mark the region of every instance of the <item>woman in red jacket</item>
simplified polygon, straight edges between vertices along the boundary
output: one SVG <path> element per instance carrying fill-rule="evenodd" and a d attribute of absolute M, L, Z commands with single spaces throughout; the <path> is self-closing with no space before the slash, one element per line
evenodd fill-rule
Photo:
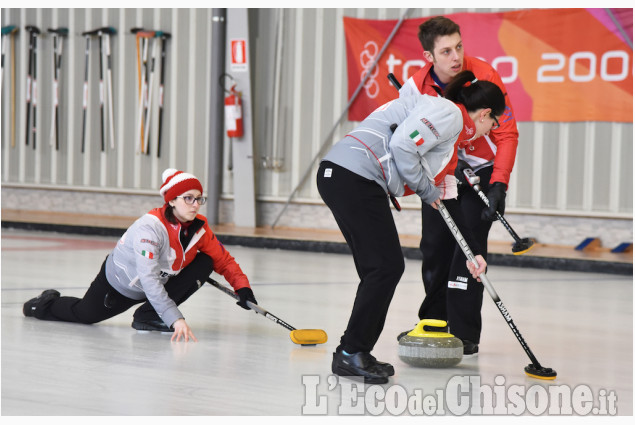
<path fill-rule="evenodd" d="M 177 307 L 199 289 L 213 271 L 223 275 L 235 290 L 240 299 L 238 304 L 248 310 L 247 301 L 257 304 L 246 275 L 210 229 L 204 216 L 197 213 L 206 200 L 201 183 L 191 174 L 168 168 L 163 173 L 163 184 L 159 192 L 165 201 L 163 207 L 153 209 L 133 223 L 124 234 L 104 262 L 100 271 L 83 298 L 62 297 L 58 291 L 51 289 L 24 304 L 23 312 L 25 316 L 46 320 L 75 322 L 89 324 L 96 323 L 120 314 L 136 304 L 143 303 L 135 312 L 132 327 L 139 330 L 174 332 L 172 340 L 197 340 Z"/>

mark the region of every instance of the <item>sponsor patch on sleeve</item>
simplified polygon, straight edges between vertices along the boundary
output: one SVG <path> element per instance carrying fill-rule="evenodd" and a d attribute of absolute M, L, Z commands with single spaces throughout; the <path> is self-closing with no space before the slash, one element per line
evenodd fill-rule
<path fill-rule="evenodd" d="M 143 239 L 140 240 L 140 243 L 144 243 L 152 245 L 156 247 L 160 246 L 159 245 L 158 242 L 156 242 L 152 240 L 143 238 Z"/>

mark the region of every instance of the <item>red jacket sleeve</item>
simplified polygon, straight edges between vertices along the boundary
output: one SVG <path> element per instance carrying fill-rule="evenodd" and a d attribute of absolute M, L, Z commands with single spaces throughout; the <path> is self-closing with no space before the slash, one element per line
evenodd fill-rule
<path fill-rule="evenodd" d="M 201 245 L 199 246 L 199 250 L 210 256 L 214 264 L 214 271 L 222 275 L 233 288 L 235 290 L 250 286 L 247 276 L 244 274 L 239 265 L 212 231 L 206 222 L 205 225 L 205 234 L 201 241 Z"/>
<path fill-rule="evenodd" d="M 496 154 L 494 159 L 493 170 L 490 180 L 490 184 L 494 182 L 501 182 L 508 186 L 510 175 L 514 165 L 518 143 L 518 132 L 515 117 L 509 95 L 498 73 L 490 65 L 485 62 L 465 57 L 466 69 L 471 69 L 477 78 L 490 81 L 496 84 L 502 91 L 505 96 L 506 104 L 506 109 L 500 121 L 500 127 L 490 132 L 489 137 L 496 146 Z"/>
<path fill-rule="evenodd" d="M 492 175 L 490 179 L 490 184 L 494 182 L 501 182 L 508 186 L 510 177 L 515 161 L 518 143 L 518 132 L 515 118 L 509 96 L 498 74 L 496 72 L 494 81 L 502 90 L 505 96 L 506 102 L 506 109 L 500 121 L 500 127 L 490 132 L 490 138 L 496 146 L 497 150 L 494 162 Z"/>

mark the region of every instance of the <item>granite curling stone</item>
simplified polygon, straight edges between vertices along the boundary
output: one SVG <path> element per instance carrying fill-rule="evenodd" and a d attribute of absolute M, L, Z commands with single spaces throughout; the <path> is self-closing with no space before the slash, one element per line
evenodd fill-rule
<path fill-rule="evenodd" d="M 433 332 L 424 330 L 424 326 L 443 327 L 448 326 L 445 321 L 433 319 L 425 319 L 420 321 L 414 329 L 399 340 L 398 356 L 401 360 L 410 365 L 418 367 L 438 368 L 451 367 L 457 365 L 461 360 L 463 356 L 463 344 L 461 340 L 446 332 Z"/>

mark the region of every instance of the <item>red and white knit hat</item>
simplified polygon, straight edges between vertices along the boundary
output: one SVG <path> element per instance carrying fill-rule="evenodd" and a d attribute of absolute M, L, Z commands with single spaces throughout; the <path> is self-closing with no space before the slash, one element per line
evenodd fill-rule
<path fill-rule="evenodd" d="M 194 175 L 180 171 L 175 169 L 169 168 L 162 173 L 162 177 L 163 183 L 159 191 L 160 195 L 164 197 L 165 203 L 188 191 L 194 189 L 199 190 L 202 194 L 203 190 L 201 183 Z"/>

